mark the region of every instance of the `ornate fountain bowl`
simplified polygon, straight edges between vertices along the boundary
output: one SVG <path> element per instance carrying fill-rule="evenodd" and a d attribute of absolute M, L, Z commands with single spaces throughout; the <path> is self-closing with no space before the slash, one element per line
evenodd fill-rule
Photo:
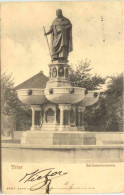
<path fill-rule="evenodd" d="M 17 90 L 17 94 L 20 101 L 26 104 L 33 105 L 42 104 L 46 102 L 47 100 L 44 94 L 44 89 L 32 88 L 30 89 L 21 89 Z"/>
<path fill-rule="evenodd" d="M 50 101 L 54 103 L 61 104 L 72 104 L 80 102 L 85 96 L 85 90 L 84 88 L 74 87 L 55 87 L 53 88 L 46 88 L 44 91 L 46 98 Z"/>
<path fill-rule="evenodd" d="M 99 93 L 98 93 L 94 91 L 87 91 L 89 92 L 85 95 L 84 99 L 78 104 L 85 107 L 86 106 L 90 106 L 96 103 L 99 99 Z"/>

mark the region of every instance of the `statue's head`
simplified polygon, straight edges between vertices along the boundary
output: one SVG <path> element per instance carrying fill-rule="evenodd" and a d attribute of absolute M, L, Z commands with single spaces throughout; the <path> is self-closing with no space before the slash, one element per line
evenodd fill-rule
<path fill-rule="evenodd" d="M 61 9 L 57 9 L 56 12 L 57 17 L 60 17 L 58 18 L 62 17 L 62 10 Z"/>

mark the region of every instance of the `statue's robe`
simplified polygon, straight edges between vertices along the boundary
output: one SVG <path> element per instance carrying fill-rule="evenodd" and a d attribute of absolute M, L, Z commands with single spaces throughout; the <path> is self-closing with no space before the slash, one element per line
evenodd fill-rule
<path fill-rule="evenodd" d="M 51 28 L 52 33 L 51 38 L 51 50 L 52 58 L 53 60 L 60 59 L 66 59 L 67 61 L 68 53 L 71 52 L 73 50 L 72 43 L 72 25 L 70 21 L 66 18 L 62 16 L 61 18 L 56 18 L 53 22 Z"/>

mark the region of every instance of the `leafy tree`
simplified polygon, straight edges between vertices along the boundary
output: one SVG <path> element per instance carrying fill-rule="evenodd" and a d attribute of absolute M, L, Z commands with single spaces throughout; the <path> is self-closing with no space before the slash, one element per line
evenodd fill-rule
<path fill-rule="evenodd" d="M 123 77 L 121 73 L 120 75 L 114 76 L 111 77 L 111 81 L 109 85 L 108 84 L 108 89 L 103 93 L 100 96 L 100 98 L 98 102 L 94 105 L 90 107 L 87 107 L 85 112 L 85 116 L 84 118 L 86 130 L 97 131 L 123 131 L 123 94 L 122 96 L 123 90 Z"/>
<path fill-rule="evenodd" d="M 122 131 L 123 117 L 123 112 L 122 107 L 123 99 L 122 95 L 123 89 L 123 76 L 121 73 L 120 75 L 114 76 L 109 77 L 110 79 L 111 77 L 111 82 L 109 83 L 108 88 L 105 92 L 101 93 L 100 96 L 99 101 L 95 104 L 91 106 L 87 107 L 84 113 L 84 119 L 85 129 L 91 131 Z M 74 71 L 71 67 L 69 80 L 70 80 L 73 86 L 86 88 L 88 90 L 94 90 L 98 89 L 100 84 L 104 84 L 106 79 L 109 78 L 107 77 L 103 78 L 98 75 L 91 76 L 90 70 L 91 72 L 90 63 L 91 62 L 86 59 L 85 61 L 82 61 L 77 65 L 75 70 Z"/>
<path fill-rule="evenodd" d="M 31 124 L 31 112 L 28 106 L 25 105 L 20 102 L 14 89 L 14 83 L 12 78 L 12 74 L 8 75 L 5 73 L 4 72 L 1 76 L 1 109 L 2 127 L 2 132 L 9 131 L 9 132 L 13 137 L 13 134 L 14 130 L 18 129 L 22 129 L 24 128 L 23 125 L 25 122 L 26 121 L 28 121 L 29 125 Z"/>
<path fill-rule="evenodd" d="M 70 67 L 70 72 L 69 79 L 72 85 L 72 86 L 85 88 L 87 90 L 93 90 L 98 89 L 96 88 L 100 85 L 98 84 L 103 84 L 105 80 L 106 79 L 104 79 L 98 75 L 96 74 L 92 76 L 92 74 L 90 72 L 92 68 L 90 68 L 90 61 L 88 61 L 87 59 L 84 61 L 80 61 L 78 65 L 76 65 L 76 69 L 75 70 L 71 68 Z"/>
<path fill-rule="evenodd" d="M 105 92 L 106 102 L 107 112 L 107 116 L 108 116 L 106 120 L 107 121 L 106 125 L 107 124 L 106 128 L 107 130 L 112 129 L 115 131 L 120 130 L 118 131 L 122 131 L 123 119 L 123 74 L 119 74 L 119 75 L 111 77 L 111 82 L 108 86 L 108 90 Z"/>
<path fill-rule="evenodd" d="M 123 121 L 123 112 L 122 108 L 123 102 L 123 75 L 121 74 L 116 76 L 111 76 L 111 81 L 108 86 L 108 89 L 104 92 L 100 94 L 99 101 L 95 104 L 91 106 L 87 107 L 84 113 L 84 119 L 85 129 L 89 131 L 122 131 Z M 8 75 L 4 73 L 1 77 L 1 108 L 2 120 L 4 124 L 2 129 L 9 128 L 11 133 L 15 130 L 21 130 L 28 129 L 31 125 L 31 111 L 28 105 L 25 105 L 20 102 L 14 89 L 14 85 L 12 75 Z M 70 74 L 69 79 L 72 85 L 73 86 L 86 88 L 88 90 L 96 90 L 99 86 L 101 84 L 105 83 L 106 78 L 103 78 L 98 75 L 92 75 L 91 72 L 90 63 L 87 59 L 83 62 L 82 60 L 77 66 L 75 70 L 70 69 Z"/>
<path fill-rule="evenodd" d="M 1 107 L 1 109 L 3 114 L 11 115 L 16 111 L 17 103 L 17 99 L 15 95 L 15 90 L 14 92 L 13 87 L 14 85 L 13 80 L 11 75 L 6 75 L 5 73 L 1 75 L 1 104 L 2 102 Z"/>

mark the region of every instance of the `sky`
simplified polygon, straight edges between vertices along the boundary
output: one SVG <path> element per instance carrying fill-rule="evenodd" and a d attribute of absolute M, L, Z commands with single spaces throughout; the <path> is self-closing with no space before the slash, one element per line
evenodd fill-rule
<path fill-rule="evenodd" d="M 47 77 L 49 72 L 48 64 L 50 64 L 50 57 L 48 48 L 45 36 L 44 37 L 43 27 L 44 25 L 47 32 L 56 16 L 56 9 L 62 9 L 64 16 L 70 20 L 72 24 L 73 42 L 73 51 L 69 55 L 69 62 L 74 68 L 79 61 L 87 59 L 91 61 L 92 74 L 96 73 L 102 76 L 110 75 L 122 72 L 122 51 L 123 47 L 122 40 L 122 24 L 123 20 L 122 15 L 122 1 L 85 1 L 81 2 L 10 2 L 2 3 L 1 8 L 1 66 L 2 72 L 6 72 L 8 74 L 12 73 L 15 82 L 15 86 L 19 84 L 28 79 L 42 70 Z M 50 35 L 48 38 L 50 43 Z"/>

